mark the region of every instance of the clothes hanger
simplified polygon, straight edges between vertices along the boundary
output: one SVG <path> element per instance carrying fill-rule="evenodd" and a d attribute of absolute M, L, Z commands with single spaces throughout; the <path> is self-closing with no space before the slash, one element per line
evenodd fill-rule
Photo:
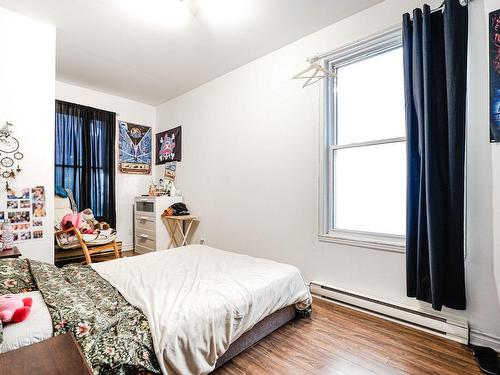
<path fill-rule="evenodd" d="M 302 71 L 293 76 L 292 79 L 307 79 L 307 81 L 303 84 L 303 88 L 311 85 L 325 78 L 330 77 L 335 77 L 336 75 L 335 73 L 327 69 L 326 69 L 317 62 L 319 60 L 316 58 L 308 59 L 310 66 Z"/>

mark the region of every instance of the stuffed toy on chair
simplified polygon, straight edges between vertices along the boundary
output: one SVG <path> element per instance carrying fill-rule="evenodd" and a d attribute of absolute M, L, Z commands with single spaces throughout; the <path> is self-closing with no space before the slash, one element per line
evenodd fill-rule
<path fill-rule="evenodd" d="M 11 294 L 9 295 L 0 296 L 0 319 L 2 323 L 18 323 L 24 321 L 28 316 L 30 312 L 32 303 L 32 298 L 22 298 Z"/>
<path fill-rule="evenodd" d="M 66 229 L 70 228 L 74 226 L 83 234 L 93 234 L 99 230 L 106 230 L 110 228 L 109 224 L 105 223 L 104 222 L 100 223 L 96 220 L 92 210 L 88 208 L 83 211 L 79 213 L 74 213 L 65 215 L 62 219 L 61 224 L 62 228 Z"/>
<path fill-rule="evenodd" d="M 81 213 L 75 213 L 71 214 L 68 214 L 63 217 L 61 221 L 61 225 L 63 229 L 67 229 L 73 227 L 80 229 L 83 219 L 83 214 Z"/>
<path fill-rule="evenodd" d="M 92 230 L 92 232 L 86 232 L 90 234 L 93 232 L 97 230 L 106 230 L 110 228 L 109 224 L 102 222 L 97 221 L 97 220 L 94 215 L 92 210 L 89 208 L 86 209 L 82 211 L 83 216 L 83 220 L 87 222 L 90 226 Z"/>
<path fill-rule="evenodd" d="M 83 216 L 82 217 L 92 228 L 93 229 L 97 229 L 99 224 L 100 223 L 96 220 L 92 210 L 89 207 L 81 212 Z"/>
<path fill-rule="evenodd" d="M 62 228 L 67 229 L 73 227 L 77 228 L 81 233 L 92 234 L 94 231 L 93 227 L 85 218 L 84 211 L 79 213 L 67 214 L 62 218 L 61 223 Z"/>

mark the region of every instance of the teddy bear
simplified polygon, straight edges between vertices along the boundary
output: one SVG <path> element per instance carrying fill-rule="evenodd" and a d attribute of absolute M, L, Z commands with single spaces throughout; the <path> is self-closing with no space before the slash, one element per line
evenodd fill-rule
<path fill-rule="evenodd" d="M 94 215 L 92 210 L 89 208 L 86 209 L 82 211 L 83 216 L 83 220 L 85 220 L 90 226 L 93 231 L 98 230 L 96 229 L 102 230 L 106 230 L 110 229 L 110 225 L 109 224 L 105 222 L 101 222 L 97 221 Z"/>
<path fill-rule="evenodd" d="M 95 229 L 99 229 L 99 222 L 96 220 L 92 210 L 89 207 L 81 212 L 83 220 L 85 221 L 90 228 L 91 229 L 85 233 L 91 234 L 93 233 Z"/>
<path fill-rule="evenodd" d="M 8 295 L 0 296 L 0 319 L 2 323 L 18 323 L 24 321 L 28 316 L 31 310 L 32 302 L 32 298 L 22 298 L 16 295 L 10 294 Z"/>

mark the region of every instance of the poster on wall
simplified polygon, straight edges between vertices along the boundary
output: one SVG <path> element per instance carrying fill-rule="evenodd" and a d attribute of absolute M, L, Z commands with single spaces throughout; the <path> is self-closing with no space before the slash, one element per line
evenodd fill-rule
<path fill-rule="evenodd" d="M 10 188 L 7 192 L 7 199 L 9 200 L 28 199 L 30 198 L 30 189 L 28 188 L 18 189 L 14 189 Z"/>
<path fill-rule="evenodd" d="M 179 125 L 178 127 L 156 134 L 156 165 L 159 165 L 174 161 L 181 161 L 182 155 L 182 129 Z"/>
<path fill-rule="evenodd" d="M 47 216 L 46 215 L 45 198 L 45 194 L 44 187 L 42 186 L 38 186 L 33 188 L 32 189 L 32 209 L 33 217 L 38 218 Z M 21 208 L 23 208 L 22 205 Z"/>
<path fill-rule="evenodd" d="M 500 9 L 489 13 L 489 56 L 490 90 L 490 142 L 500 142 Z"/>
<path fill-rule="evenodd" d="M 9 221 L 13 226 L 13 230 L 20 229 L 28 229 L 24 227 L 20 227 L 20 225 L 28 225 L 29 227 L 30 219 L 30 212 L 28 211 L 10 211 L 12 212 L 8 212 L 8 217 Z"/>
<path fill-rule="evenodd" d="M 11 188 L 7 191 L 6 198 L 6 211 L 0 211 L 0 220 L 11 224 L 11 228 L 14 234 L 14 241 L 18 242 L 34 240 L 43 238 L 43 234 L 46 214 L 46 207 L 45 190 L 44 186 L 36 186 L 31 188 L 25 188 L 19 189 Z"/>
<path fill-rule="evenodd" d="M 147 175 L 151 174 L 152 168 L 152 152 L 151 148 L 152 144 L 152 133 L 150 127 L 120 121 L 119 124 L 119 172 L 126 174 L 136 174 Z"/>
<path fill-rule="evenodd" d="M 177 162 L 167 162 L 165 165 L 164 176 L 165 180 L 170 181 L 175 181 L 176 174 Z"/>

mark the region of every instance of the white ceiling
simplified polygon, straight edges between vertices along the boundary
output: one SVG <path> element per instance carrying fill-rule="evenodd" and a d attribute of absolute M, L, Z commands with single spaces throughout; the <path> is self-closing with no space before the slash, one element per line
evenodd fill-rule
<path fill-rule="evenodd" d="M 339 20 L 382 1 L 376 0 L 103 0 L 0 0 L 0 6 L 57 26 L 57 79 L 63 81 L 155 105 L 186 92 L 212 79 Z"/>

